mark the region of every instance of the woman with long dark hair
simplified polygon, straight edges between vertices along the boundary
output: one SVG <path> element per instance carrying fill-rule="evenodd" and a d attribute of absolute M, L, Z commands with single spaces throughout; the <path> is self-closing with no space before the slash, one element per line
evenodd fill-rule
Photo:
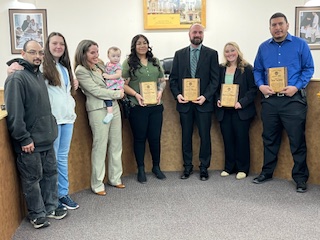
<path fill-rule="evenodd" d="M 122 77 L 126 79 L 124 89 L 128 97 L 135 106 L 130 111 L 129 120 L 134 140 L 134 152 L 137 164 L 138 170 L 137 180 L 141 183 L 145 183 L 147 180 L 145 172 L 144 163 L 145 148 L 146 140 L 148 140 L 150 151 L 152 157 L 153 165 L 152 171 L 158 179 L 165 179 L 166 177 L 160 169 L 160 142 L 163 118 L 162 94 L 166 84 L 164 80 L 164 74 L 159 59 L 154 57 L 148 39 L 143 35 L 139 34 L 132 39 L 131 46 L 131 53 L 122 65 Z M 140 93 L 140 83 L 144 82 L 155 82 L 157 85 L 157 96 L 156 103 L 147 105 L 141 91 Z"/>

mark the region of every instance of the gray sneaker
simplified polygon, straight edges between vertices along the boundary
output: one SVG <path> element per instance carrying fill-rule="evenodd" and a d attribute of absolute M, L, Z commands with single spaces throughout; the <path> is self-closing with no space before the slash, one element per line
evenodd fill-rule
<path fill-rule="evenodd" d="M 50 218 L 51 218 L 59 220 L 64 218 L 67 214 L 67 208 L 65 207 L 61 208 L 57 208 L 57 209 L 52 211 L 48 213 L 47 212 L 47 217 Z"/>
<path fill-rule="evenodd" d="M 32 220 L 30 220 L 30 222 L 34 227 L 35 228 L 37 229 L 46 227 L 50 226 L 50 222 L 44 217 L 40 217 Z"/>

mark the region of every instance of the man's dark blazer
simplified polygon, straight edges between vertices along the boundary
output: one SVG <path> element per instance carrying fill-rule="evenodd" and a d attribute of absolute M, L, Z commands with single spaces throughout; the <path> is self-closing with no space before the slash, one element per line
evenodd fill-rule
<path fill-rule="evenodd" d="M 203 95 L 207 100 L 201 105 L 195 104 L 198 111 L 203 112 L 212 112 L 214 109 L 214 95 L 219 86 L 219 70 L 218 55 L 217 51 L 202 45 L 201 48 L 198 62 L 196 71 L 195 78 L 200 78 L 200 95 Z M 190 46 L 176 51 L 173 62 L 171 73 L 169 78 L 170 82 L 170 88 L 173 95 L 176 100 L 177 96 L 182 93 L 182 79 L 187 78 L 191 78 L 190 57 Z M 177 106 L 176 108 L 178 112 L 188 112 L 192 103 L 192 102 L 182 104 L 177 101 Z"/>
<path fill-rule="evenodd" d="M 243 109 L 238 109 L 237 111 L 241 120 L 247 120 L 253 117 L 256 113 L 255 105 L 254 100 L 257 94 L 257 88 L 255 84 L 253 73 L 253 69 L 251 65 L 247 65 L 244 69 L 244 73 L 241 73 L 241 70 L 237 68 L 234 77 L 234 84 L 239 84 L 239 94 L 238 101 L 241 105 Z M 221 84 L 225 83 L 225 79 L 226 67 L 221 65 L 220 66 L 220 81 L 219 88 L 216 94 L 216 101 L 220 98 L 220 94 Z M 216 111 L 215 114 L 218 121 L 222 121 L 223 119 L 225 108 L 223 107 L 216 107 Z"/>

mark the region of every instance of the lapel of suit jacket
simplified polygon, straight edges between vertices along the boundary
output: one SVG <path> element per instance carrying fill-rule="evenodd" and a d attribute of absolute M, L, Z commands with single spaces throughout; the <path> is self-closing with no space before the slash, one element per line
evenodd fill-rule
<path fill-rule="evenodd" d="M 239 82 L 238 79 L 239 81 L 238 77 L 240 76 L 241 72 L 241 70 L 237 68 L 234 76 L 234 83 L 239 83 Z"/>
<path fill-rule="evenodd" d="M 234 74 L 233 83 L 239 83 L 238 78 L 241 74 L 241 70 L 237 68 Z M 227 67 L 223 67 L 223 69 L 220 73 L 221 83 L 223 84 L 225 83 L 225 79 L 226 71 Z"/>
<path fill-rule="evenodd" d="M 225 66 L 221 68 L 223 69 L 220 71 L 220 74 L 221 84 L 224 84 L 225 82 L 226 67 Z"/>
<path fill-rule="evenodd" d="M 201 48 L 199 58 L 197 65 L 196 73 L 196 75 L 198 71 L 200 67 L 201 65 L 202 67 L 202 63 L 203 65 L 207 55 L 206 47 L 202 45 Z"/>
<path fill-rule="evenodd" d="M 187 68 L 187 72 L 188 72 L 190 77 L 191 77 L 191 73 L 190 60 L 190 47 L 188 47 L 190 46 L 186 47 L 184 52 L 183 55 L 184 55 L 183 58 L 184 60 L 185 58 L 188 64 L 186 64 Z"/>
<path fill-rule="evenodd" d="M 101 85 L 105 85 L 105 80 L 103 78 L 102 74 L 98 71 L 90 71 L 90 72 L 92 75 L 93 82 L 94 80 L 97 84 Z M 96 67 L 102 71 L 103 73 L 104 71 L 104 70 L 101 65 L 97 64 L 96 63 Z"/>

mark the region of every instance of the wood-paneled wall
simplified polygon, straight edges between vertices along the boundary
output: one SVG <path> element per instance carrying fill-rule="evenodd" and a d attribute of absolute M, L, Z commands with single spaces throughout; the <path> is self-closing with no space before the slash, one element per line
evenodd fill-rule
<path fill-rule="evenodd" d="M 19 225 L 22 219 L 25 215 L 25 208 L 22 196 L 15 166 L 15 157 L 11 147 L 10 140 L 6 126 L 5 119 L 0 120 L 0 144 L 1 148 L 0 161 L 0 211 L 3 215 L 0 219 L 1 235 L 5 239 L 10 239 Z M 85 97 L 79 90 L 75 97 L 77 102 L 76 111 L 78 116 L 75 125 L 69 159 L 69 171 L 70 193 L 76 192 L 90 188 L 90 174 L 91 170 L 90 157 L 92 137 L 85 109 Z M 181 141 L 181 130 L 179 120 L 179 116 L 175 108 L 176 105 L 168 87 L 163 94 L 164 104 L 164 119 L 161 143 L 162 143 L 161 166 L 164 171 L 179 171 L 183 170 L 182 164 Z M 309 109 L 308 111 L 306 136 L 307 138 L 308 154 L 307 159 L 310 172 L 309 183 L 320 184 L 320 169 L 319 152 L 318 147 L 320 143 L 320 135 L 318 131 L 320 124 L 319 118 L 320 114 L 319 100 L 316 94 L 320 91 L 320 82 L 312 81 L 307 88 Z M 252 124 L 250 132 L 251 140 L 251 174 L 258 174 L 261 169 L 263 161 L 262 125 L 260 117 L 260 102 L 258 97 L 256 103 L 258 113 Z M 136 172 L 136 165 L 133 152 L 131 130 L 127 119 L 123 119 L 123 165 L 124 175 L 133 174 Z M 278 163 L 273 177 L 275 177 L 291 180 L 291 171 L 293 164 L 292 158 L 286 133 L 284 131 L 282 145 L 280 150 Z M 211 131 L 212 145 L 212 158 L 210 170 L 222 170 L 224 165 L 223 144 L 218 122 L 214 118 Z M 194 154 L 194 165 L 196 171 L 198 165 L 199 139 L 196 128 L 193 138 Z M 145 161 L 147 171 L 151 170 L 152 166 L 150 153 L 147 146 Z"/>
<path fill-rule="evenodd" d="M 0 211 L 2 216 L 0 222 L 1 228 L 0 235 L 0 239 L 11 239 L 14 232 L 20 224 L 22 219 L 24 215 L 24 201 L 22 196 L 18 177 L 15 165 L 15 156 L 13 152 L 10 140 L 6 126 L 5 120 L 0 120 L 0 144 L 1 148 L 0 155 Z"/>

